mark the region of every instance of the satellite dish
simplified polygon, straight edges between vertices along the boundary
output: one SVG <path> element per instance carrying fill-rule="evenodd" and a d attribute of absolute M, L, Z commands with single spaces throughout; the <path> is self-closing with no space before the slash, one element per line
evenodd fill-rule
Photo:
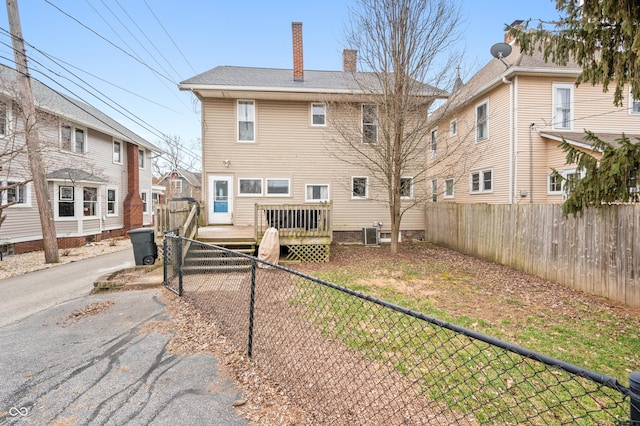
<path fill-rule="evenodd" d="M 500 59 L 508 57 L 511 54 L 512 50 L 512 46 L 506 43 L 501 42 L 493 45 L 490 50 L 492 56 L 497 59 Z"/>
<path fill-rule="evenodd" d="M 511 66 L 505 62 L 503 58 L 505 58 L 511 54 L 512 50 L 512 46 L 506 43 L 501 42 L 495 44 L 491 47 L 490 51 L 493 57 L 500 60 L 504 64 L 507 69 Z"/>

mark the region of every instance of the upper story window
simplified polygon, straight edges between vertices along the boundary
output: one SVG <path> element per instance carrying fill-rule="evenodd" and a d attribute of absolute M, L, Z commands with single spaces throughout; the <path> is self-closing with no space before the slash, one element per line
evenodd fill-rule
<path fill-rule="evenodd" d="M 400 187 L 401 185 L 400 192 L 401 198 L 413 198 L 413 178 L 411 177 L 404 177 L 400 179 Z"/>
<path fill-rule="evenodd" d="M 183 192 L 182 191 L 182 180 L 180 179 L 170 179 L 169 184 L 170 191 L 174 194 Z"/>
<path fill-rule="evenodd" d="M 329 201 L 329 185 L 325 184 L 310 184 L 306 186 L 305 197 L 305 201 Z"/>
<path fill-rule="evenodd" d="M 478 193 L 491 192 L 493 191 L 492 178 L 493 178 L 492 169 L 486 169 L 488 170 L 475 171 L 470 174 L 470 193 Z"/>
<path fill-rule="evenodd" d="M 458 120 L 454 119 L 450 121 L 450 125 L 449 130 L 450 136 L 454 136 L 457 135 L 457 121 Z"/>
<path fill-rule="evenodd" d="M 312 126 L 326 126 L 326 105 L 322 103 L 311 103 L 311 122 Z"/>
<path fill-rule="evenodd" d="M 239 100 L 237 104 L 238 135 L 238 142 L 255 142 L 255 102 L 250 100 Z"/>
<path fill-rule="evenodd" d="M 122 164 L 122 142 L 113 140 L 113 162 L 118 164 Z"/>
<path fill-rule="evenodd" d="M 362 127 L 363 143 L 377 143 L 377 106 L 370 104 L 362 104 Z"/>
<path fill-rule="evenodd" d="M 60 132 L 61 142 L 61 146 L 63 150 L 79 153 L 86 153 L 86 133 L 85 129 L 76 127 L 69 124 L 62 124 Z"/>
<path fill-rule="evenodd" d="M 553 83 L 553 119 L 552 128 L 557 129 L 572 130 L 573 126 L 573 102 L 574 104 L 573 93 L 574 85 L 570 83 Z"/>
<path fill-rule="evenodd" d="M 139 149 L 138 152 L 138 160 L 140 170 L 145 168 L 145 152 L 143 149 Z"/>
<path fill-rule="evenodd" d="M 487 100 L 476 106 L 476 142 L 482 141 L 488 139 L 489 135 L 488 111 L 489 105 L 489 101 Z"/>
<path fill-rule="evenodd" d="M 3 136 L 8 134 L 8 111 L 7 104 L 3 102 L 0 102 L 0 136 Z"/>
<path fill-rule="evenodd" d="M 431 156 L 434 157 L 437 155 L 438 147 L 438 131 L 439 130 L 435 129 L 431 131 L 431 141 L 430 145 L 431 149 Z"/>
<path fill-rule="evenodd" d="M 640 114 L 640 100 L 635 100 L 631 92 L 631 87 L 629 87 L 629 98 L 628 96 L 629 101 L 628 110 L 629 114 Z"/>
<path fill-rule="evenodd" d="M 368 198 L 368 177 L 352 177 L 352 199 L 364 199 Z"/>

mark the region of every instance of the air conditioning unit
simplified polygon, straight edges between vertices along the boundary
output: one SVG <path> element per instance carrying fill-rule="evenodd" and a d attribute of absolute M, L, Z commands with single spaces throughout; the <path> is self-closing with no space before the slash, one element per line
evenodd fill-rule
<path fill-rule="evenodd" d="M 379 244 L 378 237 L 378 229 L 373 227 L 371 228 L 363 228 L 362 231 L 363 237 L 363 241 L 364 245 L 377 245 Z"/>

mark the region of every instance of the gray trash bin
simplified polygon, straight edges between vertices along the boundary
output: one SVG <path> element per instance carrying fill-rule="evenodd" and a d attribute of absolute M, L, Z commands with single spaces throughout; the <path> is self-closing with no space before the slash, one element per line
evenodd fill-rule
<path fill-rule="evenodd" d="M 154 264 L 157 258 L 157 246 L 155 242 L 155 233 L 153 228 L 139 228 L 128 231 L 127 233 L 130 237 L 132 243 L 136 265 L 150 265 Z"/>

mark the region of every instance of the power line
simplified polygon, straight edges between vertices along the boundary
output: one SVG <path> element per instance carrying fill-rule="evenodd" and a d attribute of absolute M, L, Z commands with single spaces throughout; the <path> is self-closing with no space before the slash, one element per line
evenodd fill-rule
<path fill-rule="evenodd" d="M 143 61 L 126 51 L 92 29 L 54 4 L 49 0 L 44 0 L 45 2 L 53 7 L 63 14 L 77 23 L 94 34 L 108 43 L 128 56 L 149 69 L 155 74 L 165 79 L 171 83 L 177 84 L 169 78 L 165 76 Z"/>
<path fill-rule="evenodd" d="M 151 13 L 165 33 L 169 39 L 170 39 L 174 46 L 191 69 L 194 74 L 198 73 L 197 72 L 183 53 L 169 33 L 159 19 L 147 2 L 147 0 L 143 0 L 145 4 Z"/>

